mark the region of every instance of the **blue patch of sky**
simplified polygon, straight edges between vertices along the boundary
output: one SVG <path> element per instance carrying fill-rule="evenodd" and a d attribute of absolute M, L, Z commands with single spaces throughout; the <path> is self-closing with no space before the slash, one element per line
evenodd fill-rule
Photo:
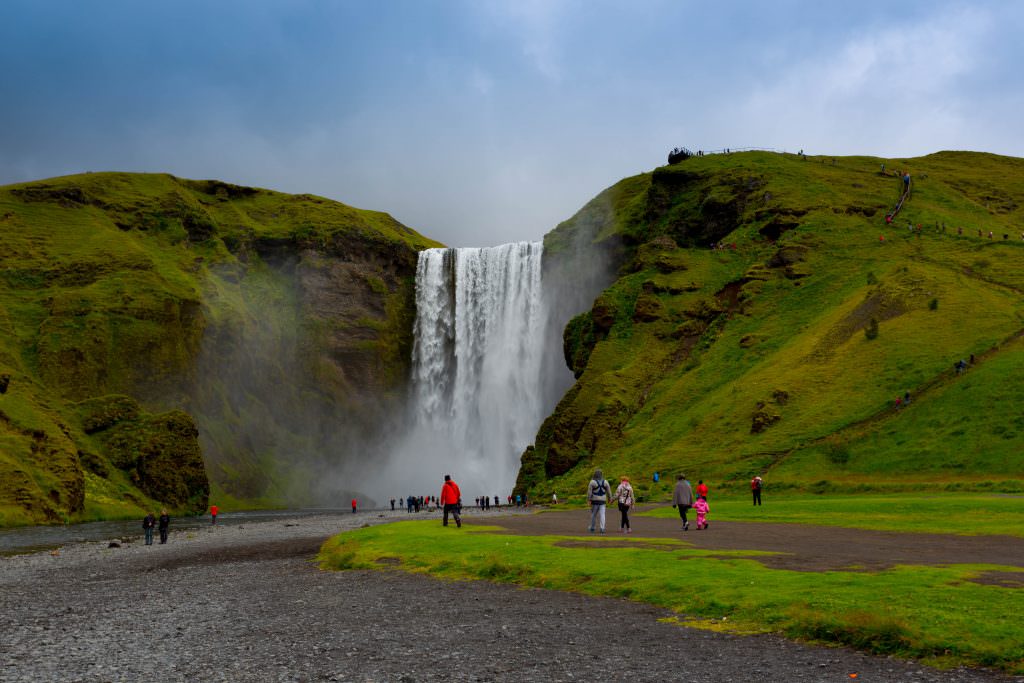
<path fill-rule="evenodd" d="M 231 0 L 155 3 L 61 0 L 7 0 L 0 5 L 0 184 L 87 170 L 163 171 L 321 194 L 367 208 L 390 211 L 404 222 L 450 244 L 467 245 L 539 237 L 608 184 L 662 163 L 666 149 L 679 144 L 707 148 L 750 145 L 848 154 L 911 155 L 953 147 L 1024 155 L 1024 140 L 1016 122 L 1023 96 L 1019 34 L 1024 26 L 1024 4 L 1003 1 L 818 3 L 804 1 L 707 3 L 645 0 L 636 3 L 571 0 L 407 0 L 338 2 Z"/>

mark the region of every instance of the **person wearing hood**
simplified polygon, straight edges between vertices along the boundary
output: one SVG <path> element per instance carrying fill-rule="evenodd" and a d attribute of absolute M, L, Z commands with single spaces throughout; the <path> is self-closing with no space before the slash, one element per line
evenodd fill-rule
<path fill-rule="evenodd" d="M 450 475 L 446 474 L 444 477 L 444 482 L 441 492 L 440 501 L 443 506 L 443 526 L 448 526 L 448 520 L 449 514 L 452 514 L 458 528 L 461 528 L 461 520 L 459 509 L 461 498 L 461 493 L 457 484 L 452 480 Z"/>
<path fill-rule="evenodd" d="M 608 482 L 604 479 L 601 469 L 596 469 L 594 473 L 593 477 L 588 486 L 587 499 L 591 506 L 591 517 L 589 531 L 594 533 L 599 521 L 600 534 L 605 534 L 606 505 L 610 491 Z"/>
<path fill-rule="evenodd" d="M 693 506 L 694 498 L 691 486 L 683 473 L 677 476 L 677 483 L 674 490 L 673 497 L 673 507 L 677 507 L 682 522 L 684 531 L 688 531 L 687 511 Z"/>

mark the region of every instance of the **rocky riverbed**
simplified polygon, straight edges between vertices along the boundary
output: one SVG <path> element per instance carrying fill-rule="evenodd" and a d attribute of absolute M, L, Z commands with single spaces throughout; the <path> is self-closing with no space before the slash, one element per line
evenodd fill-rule
<path fill-rule="evenodd" d="M 645 681 L 722 682 L 799 681 L 883 681 L 988 682 L 1013 680 L 979 670 L 936 671 L 922 666 L 848 651 L 799 645 L 774 637 L 739 637 L 680 627 L 661 621 L 669 612 L 629 602 L 477 582 L 451 583 L 399 572 L 321 572 L 311 560 L 323 540 L 342 530 L 408 518 L 407 513 L 370 513 L 315 516 L 172 533 L 168 545 L 144 546 L 140 538 L 114 549 L 103 543 L 75 544 L 55 552 L 0 558 L 0 681 Z"/>

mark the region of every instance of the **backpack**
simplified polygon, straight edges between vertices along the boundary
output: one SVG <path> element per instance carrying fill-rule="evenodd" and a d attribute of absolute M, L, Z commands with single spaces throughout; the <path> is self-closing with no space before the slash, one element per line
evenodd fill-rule
<path fill-rule="evenodd" d="M 603 479 L 598 481 L 596 486 L 593 492 L 594 497 L 607 497 L 607 481 Z"/>

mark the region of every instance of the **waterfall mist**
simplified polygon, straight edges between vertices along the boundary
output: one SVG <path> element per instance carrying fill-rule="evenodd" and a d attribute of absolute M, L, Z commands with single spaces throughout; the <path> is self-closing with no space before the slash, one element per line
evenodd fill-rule
<path fill-rule="evenodd" d="M 453 475 L 469 501 L 478 496 L 507 496 L 515 484 L 522 454 L 574 379 L 562 356 L 562 330 L 570 317 L 588 306 L 608 271 L 596 250 L 575 247 L 579 233 L 554 257 L 544 255 L 542 242 L 516 243 L 487 248 L 431 249 L 417 254 L 415 288 L 399 274 L 359 260 L 325 256 L 309 251 L 273 259 L 274 253 L 219 276 L 214 293 L 229 304 L 207 329 L 188 408 L 196 415 L 209 473 L 224 493 L 292 505 L 345 506 L 353 496 L 365 507 L 385 506 L 390 498 L 438 495 L 444 473 Z M 382 281 L 393 294 L 405 283 L 408 304 L 415 302 L 412 345 L 386 362 L 376 351 L 388 307 L 382 302 Z"/>
<path fill-rule="evenodd" d="M 556 400 L 545 388 L 545 338 L 548 320 L 542 288 L 542 242 L 521 242 L 489 248 L 432 249 L 420 252 L 417 272 L 415 337 L 412 364 L 411 391 L 406 433 L 393 445 L 386 466 L 372 475 L 380 485 L 366 483 L 376 496 L 437 495 L 443 475 L 449 472 L 462 488 L 464 497 L 507 495 L 513 488 L 524 448 L 533 442 L 538 427 Z"/>

